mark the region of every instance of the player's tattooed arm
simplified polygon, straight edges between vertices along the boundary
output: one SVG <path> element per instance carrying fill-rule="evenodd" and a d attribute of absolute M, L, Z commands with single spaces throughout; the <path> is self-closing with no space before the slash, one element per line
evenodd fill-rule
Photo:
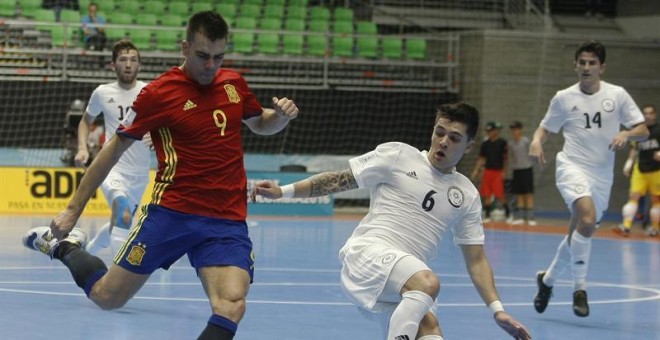
<path fill-rule="evenodd" d="M 347 170 L 332 172 L 327 172 L 316 175 L 309 178 L 311 188 L 310 197 L 316 197 L 349 190 L 358 188 L 358 185 L 350 169 L 345 169 Z"/>

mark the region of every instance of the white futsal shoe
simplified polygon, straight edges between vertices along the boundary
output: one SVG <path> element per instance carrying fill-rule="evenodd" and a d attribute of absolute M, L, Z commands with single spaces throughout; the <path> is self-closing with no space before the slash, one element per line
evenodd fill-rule
<path fill-rule="evenodd" d="M 87 241 L 87 235 L 82 230 L 75 228 L 67 235 L 67 237 L 60 241 L 56 240 L 48 226 L 41 226 L 30 229 L 22 239 L 23 245 L 28 248 L 45 254 L 49 256 L 52 260 L 55 251 L 60 243 L 67 242 L 83 247 Z"/>

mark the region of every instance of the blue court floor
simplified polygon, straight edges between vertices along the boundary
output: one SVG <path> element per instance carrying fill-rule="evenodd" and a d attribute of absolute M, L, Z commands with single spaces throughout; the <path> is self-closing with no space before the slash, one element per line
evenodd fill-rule
<path fill-rule="evenodd" d="M 157 271 L 132 301 L 118 311 L 101 311 L 90 302 L 73 282 L 67 269 L 58 261 L 51 261 L 46 256 L 23 248 L 19 241 L 28 228 L 49 223 L 50 217 L 0 216 L 0 339 L 14 340 L 27 339 L 195 339 L 205 326 L 210 310 L 201 286 L 185 257 L 168 271 Z M 528 327 L 535 339 L 623 340 L 628 339 L 660 339 L 660 241 L 594 238 L 588 279 L 591 314 L 588 318 L 576 318 L 571 311 L 572 288 L 568 276 L 557 283 L 551 304 L 544 314 L 536 314 L 531 303 L 536 290 L 535 273 L 549 264 L 560 238 L 560 234 L 487 230 L 486 249 L 495 273 L 496 283 L 506 309 Z M 336 253 L 358 222 L 353 219 L 279 219 L 254 217 L 251 221 L 251 234 L 257 256 L 255 280 L 248 297 L 247 311 L 235 339 L 240 340 L 288 339 L 299 340 L 334 339 L 381 340 L 378 326 L 365 318 L 344 297 L 338 284 L 340 266 Z M 446 339 L 509 339 L 496 325 L 490 313 L 480 300 L 467 275 L 460 249 L 451 243 L 451 235 L 446 235 L 438 257 L 431 264 L 442 282 L 437 313 Z M 105 218 L 83 218 L 80 225 L 91 237 L 104 222 Z M 106 261 L 110 262 L 110 253 L 101 254 Z"/>

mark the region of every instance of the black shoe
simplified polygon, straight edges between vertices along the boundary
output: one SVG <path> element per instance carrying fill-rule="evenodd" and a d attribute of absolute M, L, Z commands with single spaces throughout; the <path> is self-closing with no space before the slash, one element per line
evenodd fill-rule
<path fill-rule="evenodd" d="M 586 291 L 582 290 L 578 290 L 573 293 L 573 310 L 575 315 L 579 317 L 587 317 L 589 314 L 589 308 L 587 300 L 587 295 Z"/>
<path fill-rule="evenodd" d="M 535 310 L 539 313 L 543 313 L 547 307 L 547 306 L 552 295 L 552 287 L 548 286 L 543 283 L 543 278 L 545 274 L 544 270 L 537 273 L 537 281 L 538 291 L 534 299 L 534 306 Z"/>

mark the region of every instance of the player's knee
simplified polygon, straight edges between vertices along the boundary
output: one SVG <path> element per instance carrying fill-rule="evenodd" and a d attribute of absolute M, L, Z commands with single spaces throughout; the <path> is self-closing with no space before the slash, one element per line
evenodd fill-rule
<path fill-rule="evenodd" d="M 440 280 L 432 271 L 425 270 L 415 274 L 415 278 L 414 287 L 410 287 L 414 290 L 418 290 L 428 295 L 434 299 L 438 296 L 440 288 Z"/>
<path fill-rule="evenodd" d="M 221 315 L 237 323 L 241 320 L 245 312 L 246 308 L 246 300 L 244 296 L 240 298 L 224 299 L 219 299 L 211 302 L 213 314 Z"/>
<path fill-rule="evenodd" d="M 108 291 L 103 288 L 102 284 L 95 285 L 90 293 L 90 299 L 99 307 L 104 310 L 112 310 L 121 308 L 125 305 L 129 298 Z"/>

